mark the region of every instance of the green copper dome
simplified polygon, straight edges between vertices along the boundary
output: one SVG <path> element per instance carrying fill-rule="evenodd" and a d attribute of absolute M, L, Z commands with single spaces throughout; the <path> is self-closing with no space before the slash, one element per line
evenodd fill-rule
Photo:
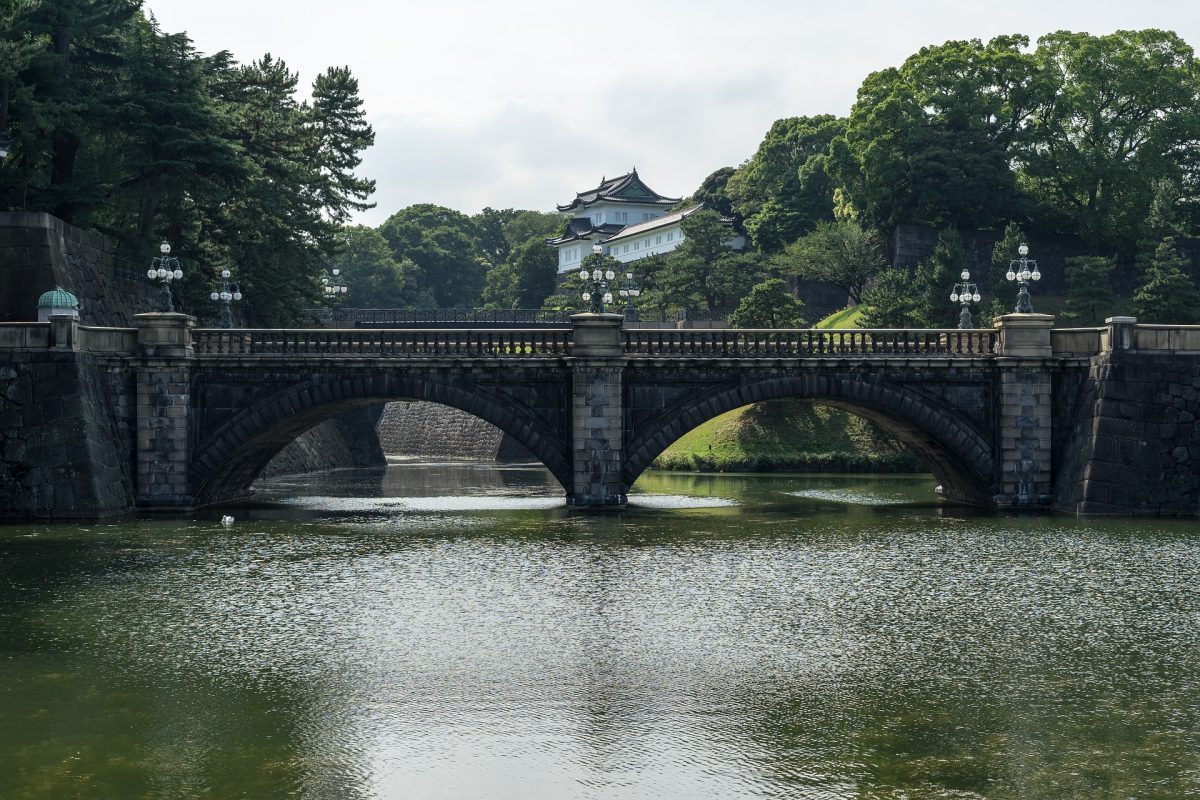
<path fill-rule="evenodd" d="M 50 308 L 51 309 L 76 309 L 79 305 L 78 299 L 75 295 L 56 286 L 54 290 L 48 291 L 39 297 L 37 305 L 38 309 Z"/>

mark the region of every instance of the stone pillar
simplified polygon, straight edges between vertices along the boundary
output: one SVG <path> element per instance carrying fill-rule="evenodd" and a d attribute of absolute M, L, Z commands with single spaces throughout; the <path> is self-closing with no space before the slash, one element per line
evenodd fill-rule
<path fill-rule="evenodd" d="M 1131 350 L 1136 349 L 1135 331 L 1137 322 L 1136 317 L 1122 316 L 1115 316 L 1106 319 L 1105 322 L 1108 327 L 1106 334 L 1107 339 L 1105 349 L 1110 351 Z"/>
<path fill-rule="evenodd" d="M 999 434 L 996 457 L 999 473 L 1000 490 L 994 499 L 998 505 L 1047 505 L 1052 499 L 1051 439 L 1052 435 L 1052 356 L 1050 332 L 1053 324 L 1053 316 L 1040 314 L 1009 314 L 998 318 L 1000 344 L 997 362 L 1000 383 Z"/>
<path fill-rule="evenodd" d="M 51 341 L 53 349 L 74 350 L 79 350 L 79 322 L 77 316 L 68 314 L 52 314 L 47 318 L 51 325 Z"/>
<path fill-rule="evenodd" d="M 621 327 L 623 319 L 619 314 L 586 314 L 572 315 L 573 335 L 571 364 L 573 381 L 572 422 L 572 453 L 573 481 L 568 497 L 568 505 L 573 508 L 594 511 L 622 510 L 627 504 L 626 487 L 622 482 L 623 444 L 622 374 L 625 361 Z"/>
<path fill-rule="evenodd" d="M 191 330 L 195 324 L 195 318 L 179 313 L 145 313 L 134 316 L 137 333 L 138 356 L 136 360 L 137 378 L 136 502 L 138 506 L 154 508 L 178 508 L 191 506 L 189 471 L 189 426 L 191 379 L 193 353 Z"/>

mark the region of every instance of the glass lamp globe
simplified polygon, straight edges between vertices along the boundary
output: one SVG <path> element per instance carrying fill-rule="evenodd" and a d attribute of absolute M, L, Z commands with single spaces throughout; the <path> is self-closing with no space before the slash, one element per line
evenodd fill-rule
<path fill-rule="evenodd" d="M 171 247 L 167 241 L 163 241 L 160 247 L 160 252 L 164 255 L 168 255 L 171 251 Z"/>
<path fill-rule="evenodd" d="M 960 296 L 956 293 L 952 293 L 950 297 L 951 301 L 954 302 L 958 302 Z"/>
<path fill-rule="evenodd" d="M 591 299 L 591 293 L 589 292 L 583 292 L 582 295 L 582 299 L 585 301 L 590 301 Z"/>
<path fill-rule="evenodd" d="M 160 267 L 156 272 L 156 277 L 160 279 L 165 279 L 169 273 L 165 268 Z"/>
<path fill-rule="evenodd" d="M 332 275 L 336 277 L 340 275 L 340 269 L 336 267 L 335 266 L 332 270 Z"/>
<path fill-rule="evenodd" d="M 603 249 L 602 246 L 598 244 L 594 244 L 592 247 L 593 254 L 598 255 L 602 254 Z"/>
<path fill-rule="evenodd" d="M 619 295 L 622 297 L 628 297 L 629 295 L 628 290 L 623 288 L 619 290 Z"/>
<path fill-rule="evenodd" d="M 342 286 L 341 289 L 341 293 L 344 294 L 348 293 L 348 287 L 346 286 Z"/>
<path fill-rule="evenodd" d="M 1032 274 L 1030 270 L 1027 269 L 1022 272 L 1022 279 L 1026 281 L 1030 281 Z"/>
<path fill-rule="evenodd" d="M 976 292 L 977 293 L 974 293 L 971 299 L 976 303 L 980 302 L 981 298 L 981 297 L 980 293 Z"/>
<path fill-rule="evenodd" d="M 220 293 L 220 299 L 227 302 L 232 299 L 231 293 L 224 291 Z"/>
<path fill-rule="evenodd" d="M 964 269 L 960 274 L 961 280 L 965 281 L 970 279 L 970 274 L 968 270 Z"/>
<path fill-rule="evenodd" d="M 632 280 L 633 278 L 633 273 L 631 272 L 627 272 L 626 271 L 625 276 L 627 280 Z"/>
<path fill-rule="evenodd" d="M 153 279 L 157 277 L 157 269 L 151 268 L 147 270 L 147 274 L 148 278 Z"/>
<path fill-rule="evenodd" d="M 173 277 L 178 280 L 183 278 L 183 274 L 181 269 L 175 269 L 173 273 Z"/>
<path fill-rule="evenodd" d="M 1016 274 L 1011 268 L 1006 275 L 1007 280 L 1012 281 L 1016 279 Z"/>
<path fill-rule="evenodd" d="M 606 292 L 602 298 L 604 303 L 613 303 L 613 297 L 610 292 Z"/>
<path fill-rule="evenodd" d="M 599 268 L 597 268 L 592 271 L 591 276 L 592 280 L 596 281 L 600 281 L 603 276 L 603 274 Z"/>
<path fill-rule="evenodd" d="M 615 274 L 613 270 L 609 269 L 610 270 L 605 271 L 604 276 L 606 280 L 612 280 L 615 278 Z"/>
<path fill-rule="evenodd" d="M 210 293 L 210 300 L 215 301 L 219 299 L 219 293 L 215 291 L 214 291 Z"/>
<path fill-rule="evenodd" d="M 1031 276 L 1032 280 L 1036 281 L 1040 281 L 1041 274 L 1039 270 L 1036 268 L 1032 271 Z"/>
<path fill-rule="evenodd" d="M 237 291 L 233 293 L 233 299 L 236 301 L 240 301 L 242 298 L 242 293 L 239 291 Z"/>
<path fill-rule="evenodd" d="M 579 273 L 581 280 L 588 280 L 591 274 L 585 269 Z"/>
<path fill-rule="evenodd" d="M 631 296 L 636 297 L 640 295 L 640 289 L 634 288 L 635 289 L 630 289 L 629 292 Z"/>
<path fill-rule="evenodd" d="M 1018 253 L 1023 257 L 1028 255 L 1029 249 L 1026 243 L 1022 243 L 1018 248 Z"/>
<path fill-rule="evenodd" d="M 230 270 L 226 269 L 223 269 L 221 273 L 221 277 L 224 279 L 228 279 L 231 275 Z"/>

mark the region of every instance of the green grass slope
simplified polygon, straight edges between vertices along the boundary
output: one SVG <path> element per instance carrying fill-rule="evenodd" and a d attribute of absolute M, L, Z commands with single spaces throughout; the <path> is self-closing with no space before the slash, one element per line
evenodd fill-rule
<path fill-rule="evenodd" d="M 746 471 L 920 472 L 925 471 L 918 459 L 887 434 L 866 420 L 839 410 L 799 400 L 777 400 L 739 408 L 706 422 L 682 437 L 661 454 L 652 466 L 661 469 L 686 470 Z"/>
<path fill-rule="evenodd" d="M 861 305 L 847 307 L 832 314 L 817 322 L 814 327 L 821 329 L 844 329 L 860 327 L 860 321 L 863 315 L 863 309 Z"/>

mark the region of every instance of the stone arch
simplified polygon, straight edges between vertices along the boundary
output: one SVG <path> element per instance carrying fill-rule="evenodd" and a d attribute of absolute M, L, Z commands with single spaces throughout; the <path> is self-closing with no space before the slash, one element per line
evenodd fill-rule
<path fill-rule="evenodd" d="M 974 426 L 951 410 L 935 404 L 913 390 L 896 384 L 815 374 L 774 378 L 720 389 L 704 395 L 690 397 L 649 419 L 640 432 L 625 443 L 626 455 L 622 478 L 629 487 L 657 456 L 681 436 L 710 419 L 742 406 L 773 399 L 809 398 L 863 417 L 882 427 L 914 451 L 942 485 L 946 497 L 976 505 L 989 505 L 994 494 L 995 462 L 991 441 Z"/>
<path fill-rule="evenodd" d="M 422 400 L 450 406 L 483 419 L 514 438 L 540 460 L 568 492 L 572 484 L 568 444 L 529 411 L 475 389 L 420 377 L 412 378 L 393 373 L 331 379 L 327 376 L 315 376 L 261 399 L 240 411 L 194 446 L 190 467 L 191 492 L 197 503 L 214 503 L 242 496 L 273 456 L 303 432 L 353 407 L 395 400 Z"/>

